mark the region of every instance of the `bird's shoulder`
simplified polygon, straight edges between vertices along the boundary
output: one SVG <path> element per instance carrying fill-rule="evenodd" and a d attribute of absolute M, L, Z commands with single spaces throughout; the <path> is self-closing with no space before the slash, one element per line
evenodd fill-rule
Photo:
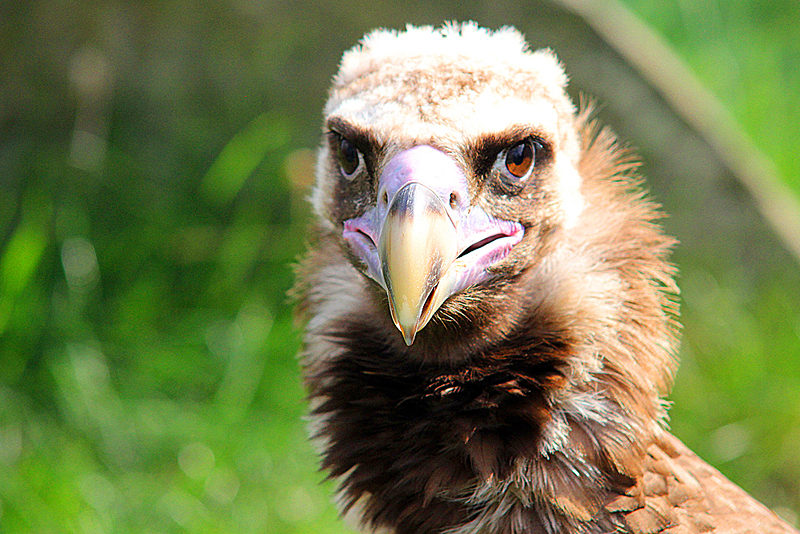
<path fill-rule="evenodd" d="M 643 464 L 643 473 L 627 493 L 610 502 L 607 506 L 607 511 L 623 513 L 630 532 L 634 534 L 656 533 L 671 534 L 691 534 L 707 532 L 718 534 L 797 534 L 797 531 L 695 454 L 674 436 L 664 433 L 649 446 Z"/>

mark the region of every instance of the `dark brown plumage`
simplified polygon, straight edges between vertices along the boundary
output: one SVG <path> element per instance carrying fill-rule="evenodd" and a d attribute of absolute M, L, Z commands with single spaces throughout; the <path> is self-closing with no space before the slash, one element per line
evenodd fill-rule
<path fill-rule="evenodd" d="M 576 113 L 564 90 L 566 77 L 550 51 L 530 52 L 515 30 L 488 32 L 468 25 L 409 29 L 405 33 L 375 32 L 344 57 L 325 110 L 326 139 L 320 151 L 313 202 L 318 217 L 310 250 L 298 269 L 298 310 L 307 323 L 302 361 L 310 394 L 313 435 L 321 448 L 323 468 L 339 481 L 341 508 L 367 531 L 407 534 L 601 533 L 796 532 L 710 467 L 665 430 L 665 396 L 671 384 L 677 344 L 676 291 L 667 257 L 674 242 L 658 228 L 658 208 L 641 193 L 634 160 L 607 130 L 597 129 L 586 110 Z"/>

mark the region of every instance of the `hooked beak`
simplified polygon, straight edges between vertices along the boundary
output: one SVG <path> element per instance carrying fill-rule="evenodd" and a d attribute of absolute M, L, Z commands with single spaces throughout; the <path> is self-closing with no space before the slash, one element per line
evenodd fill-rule
<path fill-rule="evenodd" d="M 411 346 L 417 334 L 431 319 L 442 304 L 451 296 L 492 276 L 489 268 L 506 257 L 524 235 L 521 223 L 495 218 L 470 202 L 466 179 L 454 160 L 439 150 L 423 144 L 396 155 L 387 165 L 378 183 L 378 204 L 361 216 L 344 222 L 343 236 L 365 267 L 366 273 L 386 290 L 392 319 L 407 345 Z"/>
<path fill-rule="evenodd" d="M 443 301 L 442 295 L 449 295 L 447 287 L 439 287 L 442 277 L 457 256 L 457 235 L 456 228 L 439 196 L 423 184 L 412 182 L 403 186 L 396 194 L 390 205 L 381 230 L 378 251 L 393 321 L 402 334 L 407 345 L 411 346 L 417 332 L 424 327 Z"/>

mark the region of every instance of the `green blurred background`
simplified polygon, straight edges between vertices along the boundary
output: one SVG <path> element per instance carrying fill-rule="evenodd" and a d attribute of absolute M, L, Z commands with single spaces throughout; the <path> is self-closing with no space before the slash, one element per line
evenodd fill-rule
<path fill-rule="evenodd" d="M 334 488 L 319 473 L 303 427 L 304 395 L 295 359 L 300 337 L 285 293 L 292 284 L 291 264 L 303 250 L 308 211 L 306 201 L 326 88 L 342 51 L 373 27 L 472 19 L 492 28 L 511 23 L 527 32 L 553 8 L 529 2 L 367 2 L 159 0 L 111 1 L 32 0 L 0 3 L 0 533 L 345 533 L 329 500 Z M 675 217 L 666 224 L 684 243 L 676 253 L 684 296 L 684 360 L 673 395 L 672 427 L 690 446 L 793 523 L 800 512 L 800 268 L 767 230 L 728 230 L 762 224 L 738 186 L 719 181 L 738 203 L 703 220 L 705 206 L 692 203 L 693 191 L 675 191 L 668 178 L 654 185 L 654 194 Z M 626 5 L 667 41 L 708 88 L 718 96 L 795 192 L 800 190 L 800 5 L 794 0 L 627 0 Z M 644 109 L 600 112 L 620 132 L 637 135 L 626 120 Z M 669 158 L 644 148 L 645 172 L 670 174 Z M 704 237 L 730 253 L 709 254 Z M 581 60 L 566 53 L 567 68 Z"/>

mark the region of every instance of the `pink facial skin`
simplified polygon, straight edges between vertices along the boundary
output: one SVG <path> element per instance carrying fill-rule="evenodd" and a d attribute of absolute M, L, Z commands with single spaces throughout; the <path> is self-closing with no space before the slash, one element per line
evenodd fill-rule
<path fill-rule="evenodd" d="M 366 264 L 367 274 L 386 289 L 382 268 L 383 259 L 379 257 L 378 246 L 387 213 L 398 191 L 409 183 L 418 182 L 437 194 L 441 200 L 454 227 L 457 238 L 457 257 L 445 274 L 449 280 L 451 295 L 490 278 L 489 267 L 505 258 L 514 246 L 523 238 L 524 227 L 518 222 L 499 219 L 488 214 L 480 207 L 471 205 L 466 178 L 456 162 L 442 151 L 427 145 L 420 145 L 404 151 L 391 159 L 380 178 L 378 185 L 377 205 L 370 209 L 361 216 L 344 222 L 343 236 L 354 252 Z"/>

